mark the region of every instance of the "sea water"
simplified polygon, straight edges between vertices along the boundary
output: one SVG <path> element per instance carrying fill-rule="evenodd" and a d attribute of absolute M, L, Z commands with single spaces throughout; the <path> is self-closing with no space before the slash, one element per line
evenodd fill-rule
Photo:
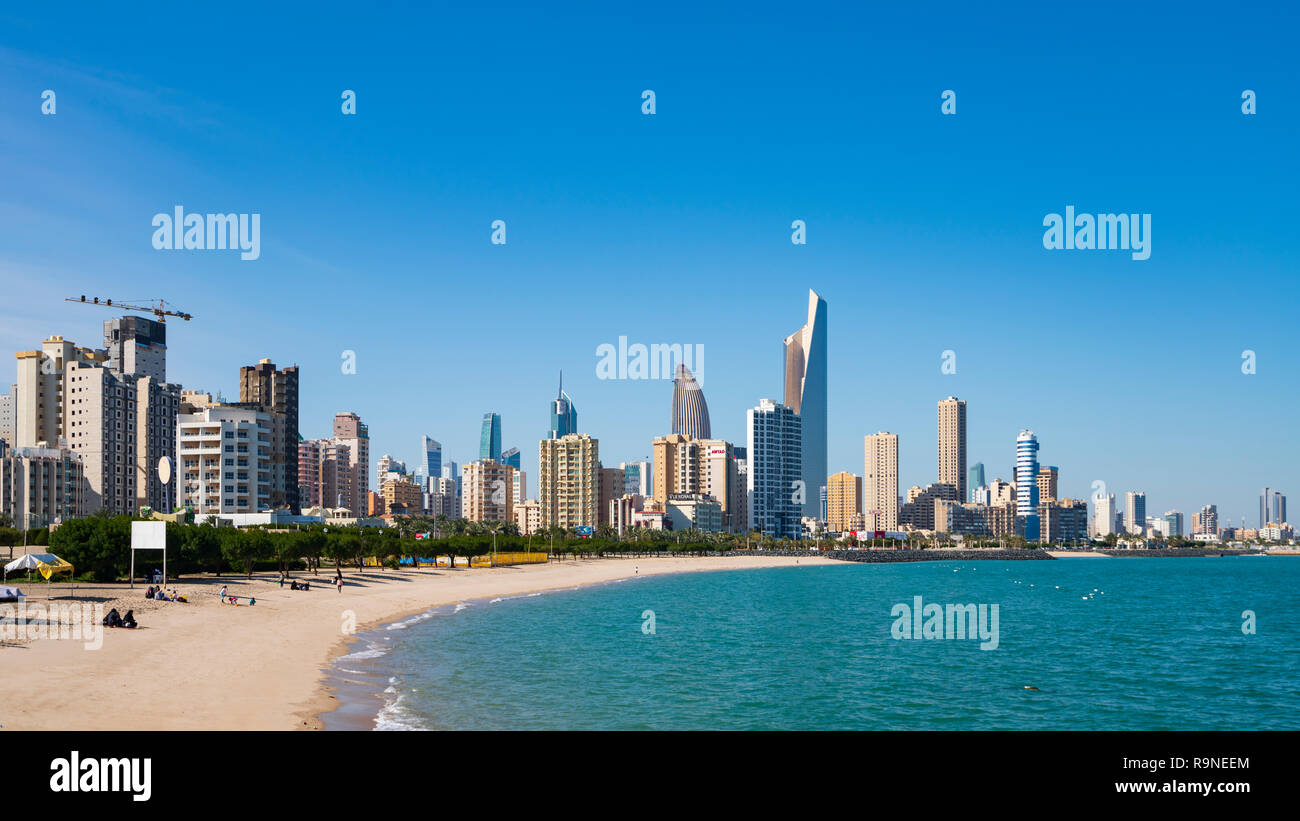
<path fill-rule="evenodd" d="M 1068 730 L 1299 729 L 1300 712 L 1300 557 L 1214 557 L 847 564 L 641 576 L 597 586 L 470 602 L 437 609 L 370 632 L 334 668 L 342 708 L 326 718 L 325 728 L 655 730 L 742 729 Z M 919 595 L 926 604 L 997 605 L 997 646 L 971 638 L 900 638 L 895 605 L 912 605 Z"/>

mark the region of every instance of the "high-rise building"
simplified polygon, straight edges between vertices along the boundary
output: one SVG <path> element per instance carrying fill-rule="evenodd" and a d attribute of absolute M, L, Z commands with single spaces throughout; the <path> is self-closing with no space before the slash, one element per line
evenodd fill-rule
<path fill-rule="evenodd" d="M 271 509 L 271 420 L 269 412 L 247 407 L 212 405 L 192 414 L 181 414 L 178 420 L 180 439 L 178 471 L 182 503 L 199 515 L 212 514 L 255 513 Z"/>
<path fill-rule="evenodd" d="M 438 476 L 426 478 L 423 507 L 425 514 L 435 519 L 443 515 L 448 519 L 460 519 L 461 515 L 459 486 L 454 478 Z"/>
<path fill-rule="evenodd" d="M 1101 537 L 1117 533 L 1118 528 L 1116 523 L 1117 517 L 1115 494 L 1093 496 L 1094 508 L 1093 535 Z"/>
<path fill-rule="evenodd" d="M 1165 529 L 1166 536 L 1175 536 L 1180 537 L 1184 535 L 1184 518 L 1182 512 L 1176 510 L 1166 511 L 1163 517 L 1166 524 Z"/>
<path fill-rule="evenodd" d="M 794 539 L 802 536 L 802 512 L 807 506 L 807 496 L 811 491 L 814 511 L 817 505 L 816 490 L 825 478 L 817 478 L 810 486 L 801 468 L 802 454 L 802 419 L 793 409 L 769 399 L 762 399 L 758 406 L 747 411 L 747 508 L 749 528 L 771 536 Z"/>
<path fill-rule="evenodd" d="M 562 370 L 557 396 L 551 403 L 549 438 L 553 439 L 577 432 L 577 416 L 576 407 L 571 398 L 563 389 Z"/>
<path fill-rule="evenodd" d="M 300 511 L 301 501 L 297 481 L 298 467 L 296 463 L 299 440 L 299 368 L 295 366 L 279 369 L 268 358 L 262 358 L 257 365 L 240 367 L 240 403 L 256 405 L 272 415 L 272 489 L 271 502 L 273 507 L 285 507 L 292 511 Z"/>
<path fill-rule="evenodd" d="M 1040 466 L 1036 481 L 1038 485 L 1040 507 L 1043 503 L 1056 501 L 1058 493 L 1059 468 L 1055 466 Z"/>
<path fill-rule="evenodd" d="M 368 428 L 354 412 L 337 413 L 334 420 L 333 436 L 335 443 L 347 446 L 350 472 L 348 488 L 345 492 L 343 507 L 349 508 L 356 516 L 366 509 L 366 501 L 369 490 L 369 439 Z"/>
<path fill-rule="evenodd" d="M 850 525 L 854 517 L 862 513 L 862 481 L 860 477 L 846 471 L 841 471 L 831 476 L 826 480 L 827 496 L 827 526 L 830 531 L 842 533 L 852 529 Z"/>
<path fill-rule="evenodd" d="M 1040 526 L 1040 541 L 1047 544 L 1069 544 L 1082 542 L 1088 540 L 1088 504 L 1085 500 L 1062 499 L 1053 499 L 1041 501 L 1039 506 Z"/>
<path fill-rule="evenodd" d="M 330 509 L 344 506 L 344 497 L 351 498 L 351 459 L 348 446 L 329 439 L 300 441 L 298 452 L 298 481 L 301 505 L 303 509 L 316 507 Z"/>
<path fill-rule="evenodd" d="M 1281 492 L 1265 487 L 1260 497 L 1259 527 L 1264 527 L 1270 523 L 1282 524 L 1286 522 L 1286 497 Z"/>
<path fill-rule="evenodd" d="M 654 493 L 652 462 L 648 461 L 620 462 L 620 468 L 624 469 L 625 479 L 625 494 L 631 495 L 650 496 Z"/>
<path fill-rule="evenodd" d="M 514 506 L 515 522 L 521 535 L 526 536 L 532 535 L 540 530 L 540 503 L 534 499 L 528 499 Z"/>
<path fill-rule="evenodd" d="M 80 456 L 66 448 L 12 448 L 0 442 L 0 512 L 10 517 L 13 527 L 23 530 L 48 527 L 52 524 L 83 516 L 88 513 L 84 505 L 85 484 Z"/>
<path fill-rule="evenodd" d="M 654 482 L 650 496 L 661 505 L 666 503 L 670 496 L 679 495 L 702 494 L 710 496 L 719 503 L 723 516 L 723 530 L 742 532 L 748 524 L 742 516 L 746 491 L 740 477 L 739 465 L 734 455 L 734 446 L 729 442 L 713 439 L 693 440 L 682 434 L 670 434 L 653 439 L 654 467 L 652 471 Z"/>
<path fill-rule="evenodd" d="M 1037 477 L 1039 468 L 1037 458 L 1039 444 L 1032 430 L 1022 430 L 1017 438 L 1016 457 L 1017 515 L 1021 521 L 1023 537 L 1029 541 L 1036 541 L 1039 537 L 1038 490 Z"/>
<path fill-rule="evenodd" d="M 936 529 L 936 502 L 947 501 L 962 505 L 956 497 L 957 489 L 948 483 L 934 483 L 914 494 L 909 492 L 909 499 L 898 512 L 898 525 L 915 530 L 931 531 Z"/>
<path fill-rule="evenodd" d="M 976 495 L 977 490 L 985 485 L 985 477 L 984 466 L 982 462 L 977 462 L 969 468 L 968 475 L 966 500 L 974 500 Z"/>
<path fill-rule="evenodd" d="M 161 383 L 166 383 L 166 327 L 164 323 L 143 317 L 128 315 L 103 322 L 104 342 L 108 357 L 107 365 L 111 370 L 124 375 L 149 376 Z"/>
<path fill-rule="evenodd" d="M 442 476 L 442 447 L 440 443 L 428 436 L 422 436 L 422 451 L 424 455 L 423 469 L 423 475 L 426 479 L 431 478 L 438 478 Z"/>
<path fill-rule="evenodd" d="M 514 467 L 488 458 L 466 464 L 462 472 L 462 514 L 465 519 L 478 522 L 514 522 L 512 490 Z"/>
<path fill-rule="evenodd" d="M 683 435 L 690 439 L 708 439 L 711 435 L 711 427 L 708 409 L 702 390 L 689 368 L 684 364 L 679 364 L 674 375 L 670 429 L 670 433 Z"/>
<path fill-rule="evenodd" d="M 581 527 L 595 527 L 599 525 L 599 442 L 587 434 L 571 433 L 559 438 L 541 440 L 539 444 L 539 489 L 540 521 L 542 528 L 560 527 L 566 529 Z"/>
<path fill-rule="evenodd" d="M 1146 518 L 1145 505 L 1146 500 L 1143 492 L 1130 491 L 1125 494 L 1125 503 L 1124 526 L 1128 533 L 1134 535 L 1144 534 Z"/>
<path fill-rule="evenodd" d="M 500 461 L 502 445 L 501 419 L 500 414 L 493 412 L 484 414 L 481 431 L 479 460 L 485 460 Z"/>
<path fill-rule="evenodd" d="M 599 467 L 599 488 L 598 513 L 600 525 L 612 525 L 611 514 L 613 510 L 610 503 L 623 497 L 625 493 L 625 475 L 623 470 L 619 468 L 607 468 Z"/>
<path fill-rule="evenodd" d="M 806 324 L 784 339 L 784 405 L 799 416 L 802 441 L 801 477 L 807 490 L 802 510 L 804 516 L 815 517 L 819 515 L 819 490 L 827 476 L 827 302 L 810 289 Z"/>
<path fill-rule="evenodd" d="M 1202 507 L 1199 513 L 1193 515 L 1193 527 L 1194 535 L 1217 535 L 1219 531 L 1217 505 L 1207 504 Z"/>
<path fill-rule="evenodd" d="M 899 522 L 898 463 L 898 436 L 887 431 L 864 437 L 863 512 L 870 530 L 897 531 Z"/>
<path fill-rule="evenodd" d="M 500 454 L 498 461 L 509 465 L 517 470 L 521 469 L 521 453 L 518 447 L 513 447 Z"/>
<path fill-rule="evenodd" d="M 951 396 L 937 403 L 938 483 L 950 485 L 956 492 L 958 502 L 967 502 L 965 481 L 966 477 L 966 402 Z"/>

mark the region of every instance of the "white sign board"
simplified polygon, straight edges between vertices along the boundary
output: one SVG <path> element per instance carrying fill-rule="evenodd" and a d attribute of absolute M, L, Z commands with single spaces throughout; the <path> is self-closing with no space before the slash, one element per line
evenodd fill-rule
<path fill-rule="evenodd" d="M 152 549 L 165 549 L 166 543 L 166 523 L 159 521 L 136 521 L 131 523 L 131 550 Z"/>
<path fill-rule="evenodd" d="M 134 585 L 134 558 L 136 550 L 145 550 L 158 549 L 163 551 L 163 584 L 166 580 L 166 522 L 156 521 L 133 521 L 131 532 L 131 562 L 130 577 L 132 589 Z"/>

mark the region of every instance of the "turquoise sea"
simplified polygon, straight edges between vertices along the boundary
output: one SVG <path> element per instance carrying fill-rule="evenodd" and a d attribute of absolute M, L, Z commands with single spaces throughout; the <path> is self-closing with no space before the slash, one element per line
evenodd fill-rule
<path fill-rule="evenodd" d="M 1008 730 L 1296 730 L 1300 723 L 1300 557 L 1218 557 L 838 565 L 676 574 L 441 608 L 365 634 L 352 653 L 338 660 L 334 675 L 343 707 L 326 718 L 325 728 L 440 729 L 697 730 L 701 729 Z M 927 604 L 998 604 L 998 647 L 981 651 L 979 639 L 895 639 L 893 608 L 918 596 Z M 1243 633 L 1243 611 L 1255 613 L 1254 634 Z M 645 632 L 647 610 L 653 611 L 654 633 Z"/>

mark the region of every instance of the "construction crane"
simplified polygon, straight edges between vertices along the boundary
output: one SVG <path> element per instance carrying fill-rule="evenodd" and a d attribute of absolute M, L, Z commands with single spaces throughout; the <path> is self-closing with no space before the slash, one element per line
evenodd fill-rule
<path fill-rule="evenodd" d="M 175 316 L 187 321 L 192 320 L 192 314 L 184 312 L 169 310 L 165 301 L 158 299 L 156 305 L 139 306 L 135 305 L 123 304 L 120 300 L 116 302 L 111 299 L 102 299 L 98 297 L 88 298 L 83 294 L 79 299 L 69 298 L 64 300 L 69 302 L 90 304 L 122 310 L 142 312 L 154 314 L 159 322 L 165 322 L 167 316 Z"/>

